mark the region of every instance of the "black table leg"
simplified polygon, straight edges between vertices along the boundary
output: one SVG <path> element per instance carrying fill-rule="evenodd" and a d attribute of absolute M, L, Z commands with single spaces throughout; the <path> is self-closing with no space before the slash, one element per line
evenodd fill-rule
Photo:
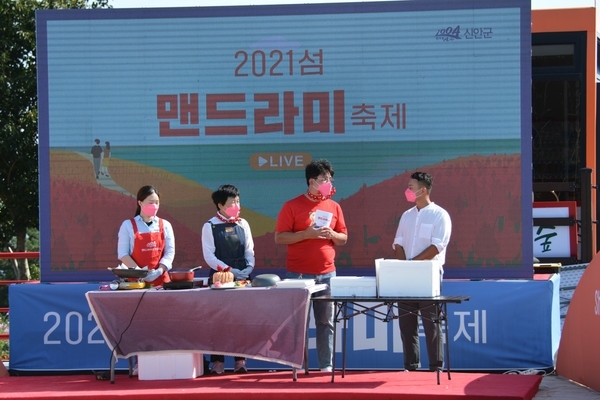
<path fill-rule="evenodd" d="M 436 324 L 440 324 L 440 328 L 441 326 L 441 322 L 443 317 L 443 313 L 441 304 L 436 302 L 434 305 L 436 309 L 437 318 L 436 319 Z M 441 369 L 444 367 L 436 367 L 437 383 L 439 386 L 440 384 L 440 379 Z M 447 329 L 446 330 L 446 343 L 447 341 Z M 438 340 L 442 340 L 442 337 L 438 337 Z M 447 357 L 446 360 L 447 362 Z M 447 324 L 446 327 L 447 328 Z"/>
<path fill-rule="evenodd" d="M 309 367 L 308 348 L 308 325 L 307 328 L 305 332 L 304 345 L 304 357 L 303 355 L 304 365 L 305 375 L 309 375 Z"/>
<path fill-rule="evenodd" d="M 449 341 L 448 325 L 447 310 L 447 303 L 442 303 L 444 319 L 445 331 L 445 348 L 447 367 L 448 380 L 451 380 L 451 375 L 450 370 L 451 372 L 450 362 Z"/>
<path fill-rule="evenodd" d="M 116 357 L 113 353 L 113 355 L 111 355 L 110 370 L 110 380 L 111 384 L 114 384 L 115 382 L 115 369 Z"/>
<path fill-rule="evenodd" d="M 337 330 L 338 314 L 338 304 L 336 300 L 333 304 L 334 308 L 333 313 L 333 348 L 332 363 L 331 380 L 332 384 L 334 382 L 336 365 L 336 356 L 335 354 Z"/>
<path fill-rule="evenodd" d="M 345 376 L 346 358 L 346 351 L 347 329 L 347 320 L 348 322 L 347 314 L 347 310 L 348 304 L 349 303 L 345 302 L 342 304 L 343 310 L 343 321 L 344 321 L 342 342 L 342 378 L 346 377 Z"/>

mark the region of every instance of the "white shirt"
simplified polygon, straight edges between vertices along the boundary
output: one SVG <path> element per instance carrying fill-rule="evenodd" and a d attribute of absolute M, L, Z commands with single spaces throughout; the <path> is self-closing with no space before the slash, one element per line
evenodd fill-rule
<path fill-rule="evenodd" d="M 404 250 L 407 259 L 412 259 L 432 244 L 438 249 L 438 254 L 433 258 L 440 261 L 443 266 L 445 262 L 446 248 L 450 239 L 452 227 L 450 216 L 444 209 L 432 202 L 427 206 L 419 210 L 416 206 L 404 212 L 400 220 L 392 247 L 396 244 L 400 245 Z"/>
<path fill-rule="evenodd" d="M 128 219 L 121 224 L 118 235 L 118 259 L 133 253 L 134 245 L 134 233 L 131 221 Z M 171 269 L 175 254 L 175 243 L 174 232 L 171 224 L 167 220 L 162 219 L 163 223 L 165 240 L 165 246 L 163 256 L 159 262 L 159 263 L 164 265 L 169 269 Z M 138 214 L 134 219 L 137 227 L 139 233 L 157 232 L 161 231 L 156 217 L 151 225 L 147 225 Z"/>
<path fill-rule="evenodd" d="M 222 224 L 223 222 L 215 216 L 203 225 L 202 232 L 202 247 L 204 259 L 210 268 L 216 270 L 219 265 L 224 268 L 230 266 L 218 259 L 215 255 L 216 248 L 213 235 L 211 223 L 215 225 Z M 248 223 L 245 219 L 242 218 L 236 223 L 243 228 L 246 237 L 245 244 L 244 258 L 246 259 L 248 266 L 254 267 L 255 263 L 254 249 L 254 245 L 250 227 Z"/>

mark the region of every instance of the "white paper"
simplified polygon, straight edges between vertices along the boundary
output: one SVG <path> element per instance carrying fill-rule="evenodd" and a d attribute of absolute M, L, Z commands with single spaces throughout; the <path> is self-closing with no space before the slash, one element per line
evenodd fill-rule
<path fill-rule="evenodd" d="M 321 210 L 316 210 L 314 218 L 315 226 L 316 228 L 325 227 L 329 227 L 331 223 L 333 215 L 331 212 L 329 212 Z"/>
<path fill-rule="evenodd" d="M 305 288 L 314 286 L 316 284 L 314 279 L 285 279 L 276 283 L 276 287 L 281 288 Z"/>

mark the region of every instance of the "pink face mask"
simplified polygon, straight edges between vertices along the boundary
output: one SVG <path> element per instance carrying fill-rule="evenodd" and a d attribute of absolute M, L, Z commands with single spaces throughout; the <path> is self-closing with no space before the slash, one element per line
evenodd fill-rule
<path fill-rule="evenodd" d="M 417 197 L 416 193 L 411 190 L 408 188 L 407 188 L 404 193 L 407 201 L 410 202 L 415 202 Z"/>
<path fill-rule="evenodd" d="M 236 204 L 233 204 L 225 209 L 225 213 L 231 218 L 236 218 L 239 216 L 240 212 L 240 206 Z"/>
<path fill-rule="evenodd" d="M 159 208 L 159 205 L 157 204 L 147 204 L 142 207 L 142 212 L 148 216 L 153 217 L 157 215 L 157 212 Z"/>
<path fill-rule="evenodd" d="M 318 187 L 318 190 L 321 194 L 322 196 L 326 197 L 330 195 L 333 187 L 331 182 L 323 182 L 325 183 L 321 183 Z"/>

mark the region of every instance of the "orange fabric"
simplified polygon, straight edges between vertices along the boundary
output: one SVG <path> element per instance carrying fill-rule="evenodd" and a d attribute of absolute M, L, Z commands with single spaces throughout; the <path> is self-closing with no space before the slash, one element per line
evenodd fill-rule
<path fill-rule="evenodd" d="M 598 343 L 598 336 L 600 329 L 600 257 L 597 253 L 582 275 L 572 297 L 563 326 L 556 364 L 557 374 L 587 386 L 595 390 L 600 391 L 600 349 Z"/>

